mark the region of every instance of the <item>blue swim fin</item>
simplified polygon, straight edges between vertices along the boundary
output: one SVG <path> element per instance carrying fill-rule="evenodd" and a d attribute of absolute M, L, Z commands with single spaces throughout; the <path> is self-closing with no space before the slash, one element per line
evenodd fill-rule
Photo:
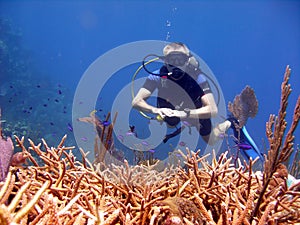
<path fill-rule="evenodd" d="M 260 162 L 264 162 L 264 158 L 262 153 L 257 146 L 254 141 L 249 134 L 245 126 L 244 125 L 241 129 L 237 129 L 234 124 L 234 123 L 238 124 L 238 121 L 234 118 L 230 117 L 232 118 L 227 119 L 231 122 L 231 127 L 233 130 L 234 135 L 235 139 L 234 141 L 237 145 L 243 157 L 249 162 L 250 158 L 254 159 L 259 158 Z"/>
<path fill-rule="evenodd" d="M 258 148 L 254 141 L 251 137 L 247 131 L 245 126 L 243 126 L 240 132 L 240 136 L 244 137 L 242 138 L 244 139 L 239 141 L 242 143 L 250 144 L 251 148 L 246 150 L 241 149 L 243 150 L 241 152 L 244 158 L 248 159 L 249 162 L 250 156 L 253 160 L 256 159 L 258 157 L 263 163 L 264 159 L 264 158 L 261 152 Z"/>

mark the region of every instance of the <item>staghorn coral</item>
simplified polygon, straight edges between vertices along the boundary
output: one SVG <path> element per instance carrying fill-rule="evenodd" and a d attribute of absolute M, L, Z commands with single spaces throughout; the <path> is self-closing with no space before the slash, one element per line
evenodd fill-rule
<path fill-rule="evenodd" d="M 291 125 L 286 135 L 285 136 L 285 131 L 287 127 L 287 123 L 285 119 L 288 102 L 288 98 L 291 92 L 291 85 L 288 83 L 290 76 L 291 69 L 287 65 L 285 72 L 283 81 L 281 87 L 281 96 L 280 107 L 279 112 L 277 117 L 274 115 L 270 115 L 269 121 L 266 124 L 266 132 L 270 146 L 268 152 L 264 165 L 263 184 L 256 206 L 253 212 L 253 217 L 257 216 L 260 212 L 261 202 L 263 198 L 267 195 L 270 188 L 269 185 L 276 180 L 276 173 L 282 173 L 282 171 L 287 169 L 281 164 L 288 160 L 294 149 L 293 148 L 294 135 L 293 134 L 298 124 L 300 116 L 300 98 L 299 96 L 294 110 L 293 120 Z M 265 201 L 271 201 L 273 200 L 265 198 Z M 285 190 L 280 191 L 287 191 L 287 187 Z M 286 181 L 286 174 L 285 177 L 283 176 Z M 279 185 L 280 187 L 283 185 Z"/>
<path fill-rule="evenodd" d="M 152 166 L 143 165 L 131 167 L 126 163 L 122 166 L 113 166 L 104 170 L 95 169 L 86 161 L 80 162 L 75 159 L 72 153 L 73 148 L 63 146 L 65 137 L 56 148 L 49 148 L 46 143 L 36 145 L 31 141 L 28 150 L 24 146 L 24 140 L 16 138 L 17 142 L 33 165 L 26 168 L 12 166 L 5 183 L 0 184 L 0 219 L 3 224 L 143 224 L 248 224 L 256 201 L 262 184 L 257 176 L 251 172 L 252 162 L 235 168 L 232 163 L 231 159 L 226 157 L 227 153 L 222 154 L 218 160 L 215 157 L 212 163 L 205 162 L 205 157 L 199 157 L 199 152 L 191 152 L 184 156 L 188 169 L 170 167 L 161 172 L 154 170 Z M 264 216 L 257 216 L 252 224 L 256 224 L 261 220 L 268 221 L 272 220 L 279 221 L 279 224 L 300 222 L 297 212 L 300 202 L 300 194 L 292 189 L 286 189 L 286 191 L 273 193 L 270 197 L 273 201 L 266 201 L 266 209 L 262 212 Z M 31 155 L 32 151 L 36 153 L 40 159 L 39 163 Z M 202 163 L 202 169 L 198 165 Z M 269 205 L 275 205 L 272 209 Z M 272 210 L 272 214 L 267 213 Z"/>
<path fill-rule="evenodd" d="M 228 104 L 228 109 L 239 122 L 239 126 L 242 127 L 245 125 L 249 117 L 253 118 L 254 117 L 255 117 L 258 111 L 258 102 L 256 98 L 254 90 L 250 87 L 246 86 L 239 95 L 236 95 L 232 104 L 230 101 Z"/>
<path fill-rule="evenodd" d="M 212 162 L 206 162 L 206 156 L 199 157 L 200 150 L 196 152 L 187 150 L 187 154 L 180 153 L 184 159 L 186 167 L 166 167 L 163 171 L 159 172 L 154 169 L 156 165 L 144 165 L 130 166 L 125 160 L 124 165 L 119 166 L 112 164 L 104 169 L 99 164 L 95 167 L 86 160 L 86 154 L 81 150 L 82 160 L 77 160 L 73 155 L 74 147 L 64 147 L 66 136 L 61 141 L 57 147 L 49 147 L 45 141 L 36 145 L 29 139 L 30 147 L 25 147 L 24 138 L 15 137 L 17 144 L 32 165 L 27 167 L 17 166 L 11 166 L 5 181 L 0 183 L 0 224 L 40 224 L 102 224 L 150 225 L 159 224 L 188 224 L 238 225 L 247 224 L 255 225 L 270 224 L 300 224 L 299 212 L 300 200 L 299 183 L 288 188 L 285 182 L 286 172 L 282 164 L 291 150 L 292 135 L 298 119 L 300 100 L 298 100 L 294 116 L 294 121 L 284 141 L 283 138 L 284 132 L 280 132 L 282 144 L 275 143 L 273 135 L 269 135 L 270 149 L 262 176 L 252 172 L 253 163 L 250 159 L 249 164 L 238 161 L 237 168 L 233 164 L 232 159 L 227 157 L 228 152 L 222 153 L 218 159 L 214 156 Z M 274 132 L 275 137 L 279 140 L 279 134 L 275 134 L 283 129 L 278 127 Z M 276 124 L 283 121 L 285 117 L 278 117 Z M 36 154 L 38 158 L 34 158 L 32 153 Z"/>

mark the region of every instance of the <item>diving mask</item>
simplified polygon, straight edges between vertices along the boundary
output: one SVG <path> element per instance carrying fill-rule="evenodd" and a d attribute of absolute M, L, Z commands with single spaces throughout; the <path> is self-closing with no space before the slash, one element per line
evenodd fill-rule
<path fill-rule="evenodd" d="M 170 76 L 176 80 L 180 79 L 185 73 L 189 64 L 190 60 L 194 56 L 186 54 L 180 51 L 173 51 L 168 54 L 164 56 L 159 56 L 155 54 L 150 54 L 145 56 L 143 60 L 142 65 L 146 72 L 153 75 L 159 76 L 162 74 L 158 73 L 155 73 L 147 69 L 146 66 L 150 62 L 152 62 L 158 60 L 162 60 L 166 66 L 169 72 L 163 75 L 165 75 Z M 147 57 L 157 57 L 152 59 L 151 59 L 146 62 Z"/>
<path fill-rule="evenodd" d="M 181 67 L 186 65 L 187 64 L 188 64 L 190 56 L 181 52 L 177 51 L 175 51 L 168 54 L 169 55 L 164 56 L 164 62 L 168 65 L 175 67 Z"/>

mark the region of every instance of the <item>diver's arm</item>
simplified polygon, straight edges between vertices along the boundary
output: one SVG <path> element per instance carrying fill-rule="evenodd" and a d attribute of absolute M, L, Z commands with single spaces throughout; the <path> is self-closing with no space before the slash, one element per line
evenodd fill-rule
<path fill-rule="evenodd" d="M 133 107 L 144 112 L 148 112 L 153 113 L 153 111 L 155 107 L 150 105 L 146 102 L 146 99 L 150 97 L 152 92 L 147 89 L 142 87 L 138 92 L 137 94 L 132 101 L 132 107 Z"/>
<path fill-rule="evenodd" d="M 201 108 L 193 109 L 190 111 L 190 118 L 197 118 L 204 119 L 211 118 L 217 116 L 218 112 L 218 109 L 214 99 L 214 97 L 212 93 L 207 93 L 201 97 L 202 105 L 202 107 Z"/>
<path fill-rule="evenodd" d="M 138 92 L 132 102 L 132 107 L 133 107 L 144 112 L 148 112 L 153 114 L 160 115 L 161 118 L 163 118 L 166 116 L 171 116 L 173 110 L 168 108 L 159 108 L 149 105 L 146 101 L 146 99 L 153 93 L 147 89 L 142 87 Z"/>

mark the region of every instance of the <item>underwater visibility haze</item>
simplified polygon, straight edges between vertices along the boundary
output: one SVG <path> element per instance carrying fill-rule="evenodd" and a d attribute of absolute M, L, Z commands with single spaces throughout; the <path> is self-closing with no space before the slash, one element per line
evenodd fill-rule
<path fill-rule="evenodd" d="M 135 163 L 139 156 L 133 151 L 141 150 L 158 159 L 164 159 L 176 148 L 184 149 L 193 146 L 187 138 L 173 137 L 166 143 L 161 142 L 165 133 L 153 144 L 146 139 L 157 132 L 148 127 L 153 122 L 142 116 L 137 110 L 125 109 L 131 106 L 132 95 L 130 85 L 135 84 L 135 93 L 142 84 L 139 80 L 146 77 L 147 73 L 142 69 L 138 71 L 144 56 L 151 53 L 160 54 L 158 46 L 144 53 L 138 43 L 157 41 L 163 46 L 169 42 L 179 41 L 185 43 L 203 62 L 214 78 L 217 85 L 211 84 L 216 97 L 219 88 L 221 103 L 225 111 L 218 119 L 223 121 L 228 115 L 227 104 L 248 85 L 254 90 L 258 103 L 258 113 L 247 121 L 247 130 L 261 152 L 266 153 L 267 148 L 265 126 L 270 114 L 276 114 L 278 109 L 282 76 L 287 65 L 292 69 L 290 83 L 294 86 L 289 101 L 289 106 L 294 106 L 299 95 L 300 73 L 299 61 L 300 57 L 300 3 L 296 1 L 0 1 L 0 40 L 1 68 L 0 99 L 3 131 L 6 136 L 19 135 L 39 143 L 42 137 L 51 145 L 55 145 L 65 133 L 68 137 L 65 142 L 70 145 L 79 146 L 90 152 L 94 152 L 94 130 L 92 124 L 77 125 L 81 117 L 88 117 L 97 118 L 108 127 L 116 115 L 115 129 L 111 131 L 115 149 L 114 156 L 121 160 L 127 159 L 131 163 Z M 99 88 L 97 95 L 90 98 L 93 84 L 85 86 L 86 97 L 81 98 L 75 95 L 84 77 L 94 68 L 93 76 L 98 77 L 91 81 L 103 82 L 100 77 L 107 77 L 104 83 L 95 85 Z M 81 130 L 76 138 L 76 129 L 81 129 L 87 125 L 91 131 L 86 134 Z M 83 109 L 86 114 L 82 115 L 74 110 L 74 104 Z M 295 150 L 299 141 L 299 128 L 295 132 Z M 207 148 L 202 140 L 198 141 L 195 148 Z M 156 62 L 149 65 L 149 69 L 155 70 L 161 65 Z M 134 46 L 124 52 L 117 52 L 128 44 Z M 95 67 L 96 62 L 103 59 L 105 67 Z M 222 147 L 218 147 L 221 153 L 229 147 L 224 142 Z M 287 115 L 292 115 L 294 108 L 288 106 Z M 236 149 L 236 144 L 232 141 L 229 146 Z M 92 98 L 96 98 L 95 104 L 90 102 Z M 288 116 L 286 121 L 291 122 L 292 118 Z M 171 132 L 163 125 L 166 133 Z M 131 62 L 125 65 L 122 60 Z M 121 112 L 127 110 L 128 116 Z M 119 122 L 123 124 L 120 129 Z M 113 114 L 118 111 L 118 115 Z"/>
<path fill-rule="evenodd" d="M 288 0 L 253 0 L 127 1 L 116 0 L 110 1 L 74 1 L 0 0 L 0 225 L 17 224 L 69 224 L 183 225 L 224 224 L 231 225 L 300 224 L 300 133 L 298 125 L 300 117 L 300 1 Z M 188 119 L 193 113 L 185 104 L 183 95 L 169 95 L 170 99 L 180 99 L 176 113 L 184 113 L 185 117 L 175 128 L 167 126 L 162 117 L 137 110 L 134 100 L 150 72 L 162 87 L 169 87 L 170 80 L 179 76 L 177 82 L 199 101 L 199 83 L 207 90 L 208 82 L 218 107 L 218 114 L 210 121 L 219 129 L 213 145 L 206 145 Z M 163 48 L 172 42 L 180 42 L 187 45 L 192 54 L 188 55 L 177 51 L 163 57 Z M 198 76 L 197 82 L 185 86 L 179 81 L 190 78 L 180 68 L 188 69 Z M 146 100 L 152 104 L 156 104 L 158 90 Z M 160 75 L 155 74 L 161 66 Z"/>

